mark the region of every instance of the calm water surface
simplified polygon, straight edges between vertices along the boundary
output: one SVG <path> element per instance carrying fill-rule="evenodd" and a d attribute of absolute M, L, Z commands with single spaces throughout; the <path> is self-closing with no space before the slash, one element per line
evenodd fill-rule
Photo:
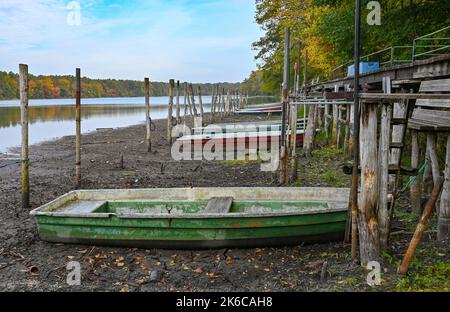
<path fill-rule="evenodd" d="M 135 97 L 131 98 L 106 98 L 82 99 L 82 133 L 94 131 L 98 128 L 114 128 L 134 125 L 145 122 L 145 113 L 144 98 Z M 50 100 L 29 100 L 29 143 L 33 144 L 69 135 L 75 135 L 75 99 L 52 99 Z M 0 101 L 0 153 L 4 153 L 13 147 L 20 146 L 21 138 L 20 115 L 19 100 Z M 168 97 L 151 97 L 151 119 L 157 119 L 167 118 L 167 109 Z M 203 100 L 205 112 L 209 111 L 211 101 L 211 97 L 205 96 Z M 181 115 L 184 113 L 183 103 L 181 99 Z"/>

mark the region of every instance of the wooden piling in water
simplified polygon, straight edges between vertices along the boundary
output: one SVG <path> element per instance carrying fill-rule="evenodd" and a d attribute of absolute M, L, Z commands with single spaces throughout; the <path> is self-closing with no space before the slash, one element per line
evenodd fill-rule
<path fill-rule="evenodd" d="M 76 159 L 75 163 L 76 179 L 76 183 L 77 187 L 81 187 L 81 71 L 79 67 L 76 70 Z"/>
<path fill-rule="evenodd" d="M 146 120 L 146 130 L 147 152 L 151 152 L 152 148 L 151 131 L 150 101 L 150 87 L 149 78 L 145 78 L 144 81 L 144 96 L 145 100 Z"/>
<path fill-rule="evenodd" d="M 174 91 L 175 83 L 174 79 L 170 79 L 169 84 L 169 94 L 168 113 L 167 121 L 168 125 L 167 134 L 167 139 L 170 145 L 171 143 L 172 145 L 172 138 L 173 118 L 173 105 Z"/>
<path fill-rule="evenodd" d="M 29 158 L 28 135 L 28 92 L 29 88 L 28 77 L 28 65 L 20 64 L 19 67 L 19 74 L 20 96 L 22 139 L 21 149 L 22 173 L 21 177 L 22 181 L 22 208 L 28 209 L 30 205 L 30 196 L 29 173 Z"/>

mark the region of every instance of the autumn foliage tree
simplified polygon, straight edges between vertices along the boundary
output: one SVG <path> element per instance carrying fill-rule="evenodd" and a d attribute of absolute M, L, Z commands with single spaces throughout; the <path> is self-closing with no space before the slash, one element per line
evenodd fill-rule
<path fill-rule="evenodd" d="M 252 45 L 257 52 L 256 59 L 258 63 L 258 69 L 261 73 L 257 75 L 253 73 L 243 85 L 255 84 L 251 79 L 259 79 L 260 92 L 278 94 L 282 80 L 283 48 L 283 34 L 285 26 L 289 26 L 291 30 L 292 52 L 291 58 L 292 62 L 297 61 L 298 49 L 300 45 L 303 60 L 307 49 L 309 57 L 308 69 L 308 79 L 315 77 L 330 79 L 334 68 L 351 60 L 353 56 L 354 16 L 354 0 L 255 0 L 256 6 L 256 23 L 260 25 L 265 34 Z M 414 38 L 448 26 L 448 17 L 450 13 L 450 1 L 430 0 L 380 0 L 382 18 L 380 26 L 370 26 L 365 22 L 366 16 L 370 11 L 365 8 L 369 0 L 362 1 L 362 55 L 372 53 L 391 46 L 400 46 L 411 45 Z M 398 57 L 411 58 L 411 50 L 404 49 Z"/>

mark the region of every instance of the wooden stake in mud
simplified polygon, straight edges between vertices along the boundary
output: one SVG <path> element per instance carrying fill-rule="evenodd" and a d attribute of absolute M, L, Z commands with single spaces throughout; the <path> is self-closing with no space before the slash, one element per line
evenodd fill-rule
<path fill-rule="evenodd" d="M 421 218 L 417 226 L 414 234 L 407 251 L 400 266 L 399 271 L 400 274 L 404 275 L 407 271 L 417 246 L 420 244 L 422 236 L 425 230 L 433 209 L 437 201 L 443 185 L 444 181 L 443 177 L 439 177 L 434 185 L 431 197 L 425 206 L 425 208 Z"/>
<path fill-rule="evenodd" d="M 202 121 L 202 125 L 201 125 L 203 128 L 203 118 L 204 116 L 203 103 L 201 91 L 201 87 L 199 85 L 197 90 L 198 92 L 199 104 L 200 114 Z"/>
<path fill-rule="evenodd" d="M 151 152 L 152 148 L 151 131 L 151 127 L 150 106 L 150 87 L 149 78 L 145 78 L 144 81 L 144 93 L 145 99 L 146 119 L 146 134 L 147 148 L 148 152 Z"/>
<path fill-rule="evenodd" d="M 193 86 L 192 84 L 189 84 L 189 91 L 191 102 L 192 107 L 194 116 L 198 116 L 198 114 L 195 104 L 195 98 Z"/>
<path fill-rule="evenodd" d="M 173 103 L 174 91 L 175 83 L 174 79 L 170 79 L 169 84 L 169 94 L 168 113 L 167 121 L 168 125 L 167 134 L 167 139 L 170 145 L 171 143 L 172 145 L 172 138 L 173 118 Z"/>
<path fill-rule="evenodd" d="M 76 168 L 76 183 L 77 187 L 81 187 L 81 72 L 79 67 L 76 70 L 76 164 L 75 162 Z"/>
<path fill-rule="evenodd" d="M 28 65 L 20 64 L 19 67 L 20 100 L 21 110 L 22 141 L 22 149 L 21 153 L 22 163 L 22 206 L 25 210 L 29 208 L 30 198 L 29 175 L 29 159 L 28 136 L 28 90 L 29 86 L 28 81 Z"/>
<path fill-rule="evenodd" d="M 181 81 L 177 80 L 176 85 L 176 118 L 177 124 L 179 124 L 181 123 L 180 110 L 180 82 Z"/>
<path fill-rule="evenodd" d="M 186 120 L 188 113 L 188 108 L 190 113 L 192 116 L 192 109 L 190 105 L 188 90 L 188 85 L 186 81 L 184 84 L 184 124 L 186 124 Z"/>
<path fill-rule="evenodd" d="M 284 70 L 283 93 L 282 118 L 281 138 L 280 159 L 280 184 L 284 184 L 287 183 L 287 161 L 286 138 L 286 124 L 287 110 L 289 102 L 289 91 L 290 69 L 290 30 L 287 26 L 285 30 L 284 49 Z"/>
<path fill-rule="evenodd" d="M 352 187 L 351 216 L 352 224 L 351 233 L 351 252 L 353 260 L 357 260 L 358 232 L 357 226 L 358 210 L 358 172 L 360 152 L 359 147 L 360 124 L 359 101 L 359 82 L 360 42 L 360 36 L 361 8 L 361 4 L 360 0 L 356 0 L 355 5 L 355 25 L 354 60 L 355 67 L 354 84 L 354 122 L 353 145 L 353 152 L 354 162 L 352 176 Z"/>

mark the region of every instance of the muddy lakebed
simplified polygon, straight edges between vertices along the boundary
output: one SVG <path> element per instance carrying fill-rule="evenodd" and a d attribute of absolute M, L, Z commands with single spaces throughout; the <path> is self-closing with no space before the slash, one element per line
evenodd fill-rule
<path fill-rule="evenodd" d="M 448 284 L 437 281 L 422 285 L 414 281 L 414 274 L 423 275 L 426 266 L 442 270 L 448 273 L 448 245 L 436 243 L 433 230 L 427 233 L 417 253 L 421 265 L 412 266 L 410 276 L 402 278 L 396 274 L 397 263 L 406 249 L 417 218 L 411 217 L 404 212 L 396 219 L 397 234 L 393 237 L 389 252 L 384 255 L 382 285 L 375 287 L 368 286 L 366 281 L 368 270 L 351 261 L 349 245 L 342 242 L 269 248 L 205 250 L 175 250 L 123 248 L 47 243 L 39 239 L 34 219 L 29 215 L 30 211 L 74 189 L 75 142 L 73 135 L 31 146 L 30 153 L 31 208 L 21 209 L 21 190 L 20 163 L 9 156 L 0 155 L 0 291 L 298 291 L 350 291 L 417 290 L 428 287 L 432 290 L 448 290 Z M 260 171 L 260 161 L 173 161 L 166 137 L 167 129 L 165 120 L 156 120 L 153 135 L 153 152 L 148 153 L 145 141 L 145 126 L 141 124 L 124 128 L 99 130 L 82 136 L 82 189 L 162 188 L 185 187 L 240 187 L 278 186 L 278 173 Z M 337 151 L 319 146 L 311 159 L 299 158 L 299 180 L 291 182 L 291 186 L 349 187 L 351 179 L 340 170 L 341 157 Z M 67 282 L 67 263 L 77 260 L 81 265 L 81 285 L 71 287 Z M 219 122 L 256 120 L 254 116 L 229 116 Z M 119 164 L 122 152 L 124 156 L 124 168 Z"/>

